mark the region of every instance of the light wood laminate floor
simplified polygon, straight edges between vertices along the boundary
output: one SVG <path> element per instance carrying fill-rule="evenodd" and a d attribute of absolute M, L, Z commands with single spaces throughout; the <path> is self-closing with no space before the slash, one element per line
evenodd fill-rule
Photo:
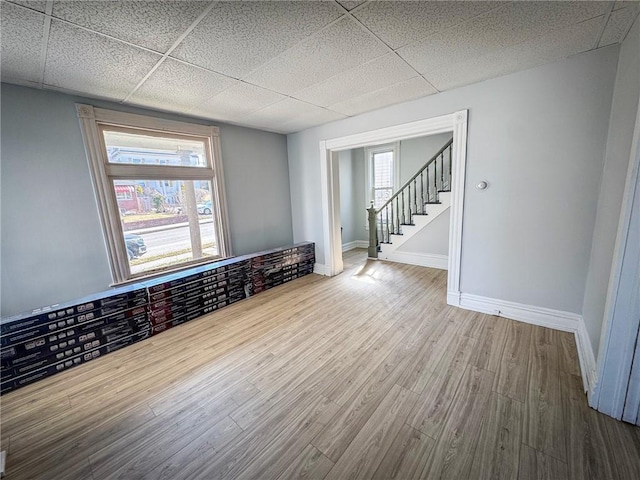
<path fill-rule="evenodd" d="M 367 261 L 361 249 L 345 255 L 345 273 L 331 279 L 311 274 L 122 350 L 2 397 L 2 449 L 8 450 L 7 479 L 294 479 L 479 479 L 486 478 L 555 479 L 640 479 L 640 434 L 637 428 L 614 420 L 589 409 L 581 386 L 574 338 L 569 334 L 450 307 L 445 302 L 446 272 L 407 265 Z"/>

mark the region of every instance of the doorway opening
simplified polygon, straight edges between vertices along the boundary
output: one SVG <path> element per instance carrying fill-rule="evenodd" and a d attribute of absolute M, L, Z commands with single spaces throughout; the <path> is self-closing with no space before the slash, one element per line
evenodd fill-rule
<path fill-rule="evenodd" d="M 460 264 L 462 244 L 462 227 L 466 155 L 468 110 L 463 110 L 454 113 L 415 122 L 388 127 L 363 133 L 320 141 L 324 244 L 322 248 L 324 255 L 323 274 L 330 276 L 337 275 L 343 271 L 344 267 L 342 256 L 343 243 L 340 204 L 340 152 L 361 148 L 390 144 L 413 138 L 451 132 L 453 144 L 451 162 L 451 207 L 449 231 L 449 245 L 447 285 L 447 303 L 458 306 L 460 301 Z"/>

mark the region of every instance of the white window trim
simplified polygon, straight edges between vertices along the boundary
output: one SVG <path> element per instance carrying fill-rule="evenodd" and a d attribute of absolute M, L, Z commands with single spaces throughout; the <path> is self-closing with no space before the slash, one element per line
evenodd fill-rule
<path fill-rule="evenodd" d="M 127 177 L 131 172 L 140 170 L 140 165 L 110 164 L 111 175 L 107 175 L 104 141 L 100 132 L 100 126 L 106 124 L 136 128 L 150 129 L 166 133 L 191 135 L 208 138 L 207 153 L 207 171 L 212 173 L 206 179 L 211 181 L 214 198 L 218 199 L 215 213 L 220 222 L 217 241 L 222 259 L 232 255 L 224 180 L 219 133 L 218 127 L 187 123 L 103 109 L 84 104 L 75 104 L 79 119 L 95 193 L 114 285 L 140 280 L 144 276 L 131 276 L 125 245 L 122 240 L 123 234 L 119 211 L 110 179 Z M 169 169 L 185 180 L 203 180 L 202 169 L 195 167 L 176 167 L 144 165 L 145 176 L 155 179 L 163 179 Z M 162 272 L 186 268 L 196 263 L 206 263 L 208 259 L 201 262 L 190 262 Z M 158 272 L 148 272 L 147 276 L 157 275 Z"/>
<path fill-rule="evenodd" d="M 364 147 L 365 169 L 365 202 L 366 208 L 369 208 L 373 199 L 373 172 L 372 163 L 374 154 L 393 151 L 394 173 L 394 182 L 392 194 L 396 193 L 400 187 L 400 142 L 394 142 L 381 145 L 371 146 Z M 369 231 L 368 213 L 364 211 L 364 226 L 365 230 Z"/>

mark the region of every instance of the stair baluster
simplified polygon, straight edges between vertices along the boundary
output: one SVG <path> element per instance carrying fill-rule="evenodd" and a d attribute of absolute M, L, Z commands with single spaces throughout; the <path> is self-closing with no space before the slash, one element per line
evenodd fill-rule
<path fill-rule="evenodd" d="M 375 208 L 372 201 L 368 213 L 370 234 L 369 239 L 369 257 L 377 258 L 379 242 L 391 243 L 391 234 L 402 234 L 402 225 L 413 225 L 413 214 L 425 214 L 425 203 L 438 203 L 438 192 L 443 191 L 450 191 L 452 166 L 452 140 L 450 140 L 409 180 L 379 208 Z M 445 152 L 448 148 L 449 168 L 446 176 L 444 162 Z M 418 208 L 418 197 L 417 180 L 420 176 L 420 208 Z M 440 157 L 440 172 L 438 172 L 438 157 Z M 405 195 L 408 195 L 406 208 L 405 205 Z M 411 194 L 411 187 L 413 183 L 413 200 Z M 431 181 L 430 175 L 433 175 L 433 181 Z M 394 200 L 395 202 L 395 216 L 394 213 Z M 429 171 L 433 167 L 433 172 Z"/>
<path fill-rule="evenodd" d="M 425 205 L 424 196 L 424 187 L 423 174 L 421 171 L 420 176 L 420 180 L 421 202 L 421 206 L 420 213 L 424 214 L 424 203 Z"/>

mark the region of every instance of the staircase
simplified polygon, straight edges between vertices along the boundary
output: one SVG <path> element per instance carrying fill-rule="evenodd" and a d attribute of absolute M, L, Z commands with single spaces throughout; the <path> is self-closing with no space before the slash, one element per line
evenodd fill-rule
<path fill-rule="evenodd" d="M 420 263 L 407 260 L 407 254 L 397 251 L 401 246 L 441 215 L 446 212 L 448 214 L 451 203 L 451 172 L 452 140 L 450 140 L 410 179 L 388 200 L 377 209 L 373 205 L 368 209 L 369 215 L 369 257 L 406 263 Z"/>

